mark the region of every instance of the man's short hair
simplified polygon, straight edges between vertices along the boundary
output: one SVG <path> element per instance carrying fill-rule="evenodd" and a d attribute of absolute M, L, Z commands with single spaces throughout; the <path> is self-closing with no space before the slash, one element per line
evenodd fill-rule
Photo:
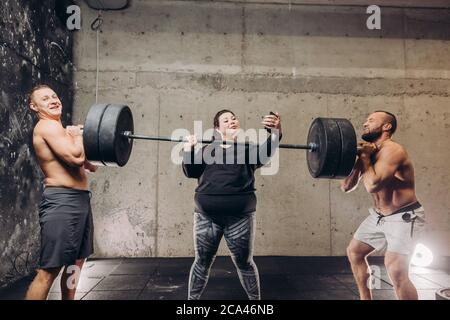
<path fill-rule="evenodd" d="M 40 84 L 35 86 L 30 90 L 30 91 L 28 95 L 28 103 L 30 104 L 32 102 L 32 98 L 34 93 L 35 92 L 41 89 L 46 88 L 51 89 L 51 87 L 45 84 Z"/>
<path fill-rule="evenodd" d="M 391 124 L 391 128 L 390 132 L 392 136 L 395 132 L 397 128 L 397 121 L 396 117 L 393 113 L 386 111 L 382 110 L 378 110 L 374 112 L 381 112 L 386 114 L 387 116 L 388 114 L 389 122 Z"/>

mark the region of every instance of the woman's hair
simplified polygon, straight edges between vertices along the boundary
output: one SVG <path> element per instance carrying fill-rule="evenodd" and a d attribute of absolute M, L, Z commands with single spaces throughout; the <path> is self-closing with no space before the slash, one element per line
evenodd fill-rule
<path fill-rule="evenodd" d="M 232 111 L 225 109 L 223 109 L 216 113 L 216 116 L 215 114 L 213 122 L 214 128 L 218 128 L 219 126 L 219 118 L 222 114 L 227 113 L 231 113 L 234 117 L 235 115 Z"/>

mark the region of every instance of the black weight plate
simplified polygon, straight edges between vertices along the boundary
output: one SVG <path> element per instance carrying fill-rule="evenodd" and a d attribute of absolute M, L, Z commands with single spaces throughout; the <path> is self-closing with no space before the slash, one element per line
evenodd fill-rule
<path fill-rule="evenodd" d="M 334 178 L 338 169 L 341 158 L 341 149 L 342 147 L 340 129 L 334 118 L 316 118 L 312 123 L 309 130 L 307 141 L 308 144 L 313 143 L 317 146 L 316 150 L 307 152 L 307 160 L 308 168 L 312 177 L 317 178 Z"/>
<path fill-rule="evenodd" d="M 93 164 L 101 166 L 105 165 L 102 161 L 102 157 L 99 150 L 99 136 L 100 124 L 102 120 L 104 112 L 107 107 L 107 104 L 95 104 L 90 108 L 86 117 L 83 130 L 83 141 L 85 154 L 87 159 Z"/>
<path fill-rule="evenodd" d="M 122 135 L 122 131 L 129 131 L 133 132 L 133 120 L 131 111 L 128 106 L 122 105 L 109 104 L 104 112 L 100 125 L 99 136 L 99 150 L 103 163 L 108 166 L 124 166 L 127 162 L 131 154 L 133 141 Z"/>
<path fill-rule="evenodd" d="M 334 178 L 344 178 L 348 176 L 351 172 L 354 166 L 356 160 L 357 148 L 357 141 L 355 129 L 350 121 L 346 119 L 335 119 L 340 129 L 341 139 L 341 159 Z"/>

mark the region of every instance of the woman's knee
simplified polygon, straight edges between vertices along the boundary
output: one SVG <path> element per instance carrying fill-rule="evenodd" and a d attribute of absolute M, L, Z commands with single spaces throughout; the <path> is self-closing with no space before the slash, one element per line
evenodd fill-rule
<path fill-rule="evenodd" d="M 208 271 L 213 263 L 214 259 L 214 257 L 215 256 L 198 254 L 195 258 L 194 265 L 196 268 L 201 270 L 205 272 Z"/>
<path fill-rule="evenodd" d="M 255 263 L 254 265 L 253 257 L 249 256 L 234 256 L 233 259 L 234 262 L 237 267 L 241 270 L 253 270 Z"/>

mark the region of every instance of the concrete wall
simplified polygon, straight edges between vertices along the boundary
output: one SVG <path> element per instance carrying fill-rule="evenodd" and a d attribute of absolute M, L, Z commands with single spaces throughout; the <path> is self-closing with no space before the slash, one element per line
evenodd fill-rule
<path fill-rule="evenodd" d="M 0 88 L 0 249 L 0 287 L 28 274 L 34 270 L 37 260 L 37 252 L 40 243 L 37 207 L 39 203 L 43 176 L 36 161 L 32 145 L 32 130 L 37 119 L 28 108 L 27 94 L 34 85 L 44 83 L 51 85 L 59 94 L 64 106 L 64 123 L 71 122 L 70 117 L 73 99 L 72 84 L 72 72 L 69 61 L 72 57 L 72 36 L 64 29 L 65 1 L 40 1 L 8 0 L 1 2 L 0 7 Z M 63 5 L 64 11 L 61 11 L 59 5 Z M 64 57 L 60 54 L 64 49 Z M 56 48 L 55 44 L 62 48 Z"/>
<path fill-rule="evenodd" d="M 138 133 L 168 135 L 178 128 L 193 130 L 193 120 L 204 120 L 203 128 L 210 128 L 214 113 L 224 107 L 235 110 L 244 128 L 259 127 L 260 117 L 272 110 L 282 113 L 285 143 L 304 143 L 311 120 L 318 116 L 346 117 L 359 129 L 370 110 L 386 109 L 398 114 L 399 128 L 396 139 L 407 147 L 416 167 L 418 195 L 426 208 L 432 227 L 432 249 L 439 254 L 450 254 L 449 186 L 450 170 L 447 164 L 449 159 L 450 45 L 449 10 L 382 8 L 382 30 L 367 30 L 365 7 L 298 6 L 294 5 L 191 1 L 134 1 L 128 10 L 103 13 L 104 23 L 99 34 L 99 102 L 127 103 L 133 110 Z M 101 168 L 91 181 L 96 229 L 96 256 L 193 256 L 192 223 L 193 197 L 196 180 L 184 178 L 180 166 L 169 161 L 173 144 L 136 141 L 130 162 L 123 168 Z M 303 151 L 282 150 L 280 154 L 280 172 L 274 176 L 257 176 L 258 201 L 256 247 L 256 255 L 344 255 L 346 246 L 360 222 L 366 217 L 372 199 L 362 188 L 349 195 L 340 193 L 338 181 L 314 180 L 309 175 Z M 82 6 L 83 27 L 75 38 L 76 88 L 74 118 L 82 123 L 90 105 L 95 102 L 96 34 L 88 27 L 98 13 Z M 219 253 L 228 254 L 223 242 Z"/>

